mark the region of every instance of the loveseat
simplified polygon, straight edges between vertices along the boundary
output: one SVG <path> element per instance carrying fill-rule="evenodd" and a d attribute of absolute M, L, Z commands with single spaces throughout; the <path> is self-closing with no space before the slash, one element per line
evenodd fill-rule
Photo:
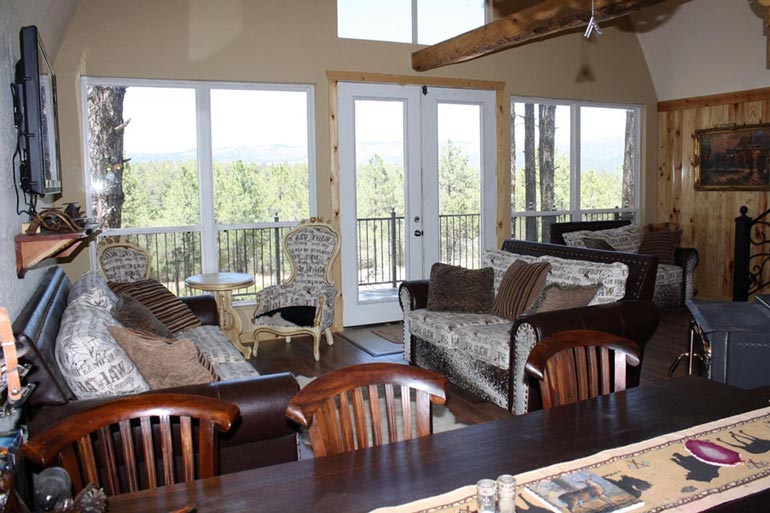
<path fill-rule="evenodd" d="M 673 255 L 673 262 L 669 263 L 659 261 L 656 276 L 653 298 L 653 302 L 660 308 L 682 307 L 695 296 L 695 271 L 699 261 L 699 254 L 695 248 L 677 247 Z M 607 229 L 613 231 L 627 227 L 631 229 L 631 220 L 607 220 L 603 221 L 588 221 L 557 223 L 550 224 L 550 241 L 555 244 L 572 245 L 569 241 L 569 234 L 574 235 L 578 232 L 601 232 L 608 233 Z M 633 227 L 638 236 L 637 243 L 630 251 L 634 252 L 638 251 L 645 232 L 638 228 Z"/>
<path fill-rule="evenodd" d="M 618 334 L 638 342 L 642 357 L 645 344 L 657 328 L 659 315 L 651 300 L 653 291 L 657 262 L 656 257 L 609 252 L 516 240 L 506 240 L 501 250 L 485 250 L 482 266 L 492 266 L 495 276 L 495 289 L 499 286 L 501 276 L 516 259 L 530 262 L 546 260 L 554 265 L 545 284 L 552 278 L 574 283 L 597 281 L 608 294 L 599 304 L 561 310 L 525 313 L 513 321 L 482 313 L 462 313 L 427 310 L 430 280 L 404 282 L 399 289 L 400 304 L 404 313 L 405 357 L 410 363 L 446 375 L 450 382 L 516 414 L 522 414 L 540 406 L 539 390 L 528 381 L 525 375 L 525 364 L 531 350 L 538 341 L 555 332 L 573 329 L 592 329 Z M 628 367 L 628 385 L 633 386 L 639 384 L 640 367 Z M 618 282 L 618 272 L 623 281 Z"/>
<path fill-rule="evenodd" d="M 216 336 L 217 314 L 216 304 L 211 296 L 181 298 L 200 320 L 206 341 L 199 348 L 201 353 L 216 360 L 212 365 L 217 372 L 222 374 L 222 380 L 209 383 L 162 389 L 162 391 L 203 395 L 231 401 L 239 406 L 240 416 L 233 428 L 220 439 L 219 460 L 221 474 L 298 459 L 296 431 L 287 421 L 284 415 L 285 408 L 299 388 L 293 376 L 287 373 L 260 376 L 230 344 L 221 332 L 221 338 Z M 72 412 L 83 410 L 109 400 L 110 397 L 79 399 L 64 377 L 56 359 L 56 340 L 61 328 L 72 286 L 68 278 L 58 266 L 49 269 L 13 324 L 13 329 L 17 342 L 24 353 L 20 360 L 31 364 L 32 368 L 25 381 L 36 385 L 24 408 L 31 435 Z M 159 390 L 140 392 L 152 394 Z"/>

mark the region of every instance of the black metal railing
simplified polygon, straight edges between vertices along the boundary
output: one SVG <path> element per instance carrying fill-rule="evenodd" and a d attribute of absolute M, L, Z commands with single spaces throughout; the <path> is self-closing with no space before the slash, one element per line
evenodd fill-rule
<path fill-rule="evenodd" d="M 735 219 L 735 238 L 733 276 L 733 301 L 747 301 L 750 295 L 755 294 L 770 284 L 768 276 L 770 272 L 770 253 L 767 248 L 770 244 L 765 232 L 770 223 L 768 219 L 770 208 L 754 218 L 747 216 L 748 210 L 747 206 L 741 206 L 740 211 L 740 216 Z"/>
<path fill-rule="evenodd" d="M 565 213 L 554 215 L 549 215 L 545 213 L 538 213 L 537 215 L 521 216 L 512 216 L 512 238 L 520 240 L 527 240 L 537 242 L 548 242 L 550 238 L 549 232 L 551 224 L 555 223 L 568 222 L 571 220 L 571 214 Z M 581 215 L 581 221 L 591 221 L 614 220 L 628 219 L 633 222 L 635 216 L 635 212 L 607 211 L 601 211 L 599 212 L 583 212 Z"/>

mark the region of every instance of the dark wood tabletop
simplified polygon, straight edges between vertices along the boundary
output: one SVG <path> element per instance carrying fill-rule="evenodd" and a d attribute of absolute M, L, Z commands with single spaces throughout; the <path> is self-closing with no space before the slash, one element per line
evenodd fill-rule
<path fill-rule="evenodd" d="M 767 406 L 767 397 L 697 377 L 682 377 L 660 386 L 642 386 L 623 393 L 507 419 L 477 425 L 420 439 L 334 456 L 260 468 L 184 484 L 112 497 L 109 501 L 109 513 L 134 512 L 169 512 L 191 503 L 196 504 L 198 513 L 221 512 L 367 512 L 378 507 L 399 504 L 443 493 L 485 478 L 493 478 L 504 473 L 514 474 L 589 455 L 605 449 L 622 446 L 725 417 Z M 770 490 L 722 506 L 712 511 L 767 511 L 770 503 Z"/>

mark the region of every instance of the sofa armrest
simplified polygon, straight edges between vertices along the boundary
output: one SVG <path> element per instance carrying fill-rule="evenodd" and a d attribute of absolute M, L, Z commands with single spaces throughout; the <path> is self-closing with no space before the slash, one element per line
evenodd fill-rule
<path fill-rule="evenodd" d="M 695 288 L 695 282 L 694 273 L 699 261 L 699 256 L 698 251 L 694 248 L 677 248 L 674 257 L 676 265 L 682 267 L 683 271 L 683 304 L 687 301 L 693 299 L 696 293 Z"/>
<path fill-rule="evenodd" d="M 218 312 L 216 302 L 212 295 L 205 294 L 203 295 L 180 297 L 178 298 L 186 304 L 199 319 L 203 325 L 218 325 Z"/>
<path fill-rule="evenodd" d="M 427 307 L 429 284 L 429 280 L 415 280 L 411 281 L 403 281 L 399 289 L 399 300 L 402 311 L 410 311 L 425 308 Z M 407 296 L 409 304 L 404 306 L 403 302 L 405 297 L 404 291 L 409 295 Z"/>

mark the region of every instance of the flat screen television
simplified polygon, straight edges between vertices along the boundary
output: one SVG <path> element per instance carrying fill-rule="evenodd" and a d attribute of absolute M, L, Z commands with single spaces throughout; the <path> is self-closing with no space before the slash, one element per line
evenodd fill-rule
<path fill-rule="evenodd" d="M 20 30 L 20 58 L 16 65 L 15 85 L 16 111 L 16 122 L 19 133 L 19 145 L 21 154 L 20 175 L 20 187 L 25 193 L 35 195 L 57 194 L 61 192 L 60 161 L 58 139 L 58 125 L 55 75 L 35 26 L 26 26 Z"/>

